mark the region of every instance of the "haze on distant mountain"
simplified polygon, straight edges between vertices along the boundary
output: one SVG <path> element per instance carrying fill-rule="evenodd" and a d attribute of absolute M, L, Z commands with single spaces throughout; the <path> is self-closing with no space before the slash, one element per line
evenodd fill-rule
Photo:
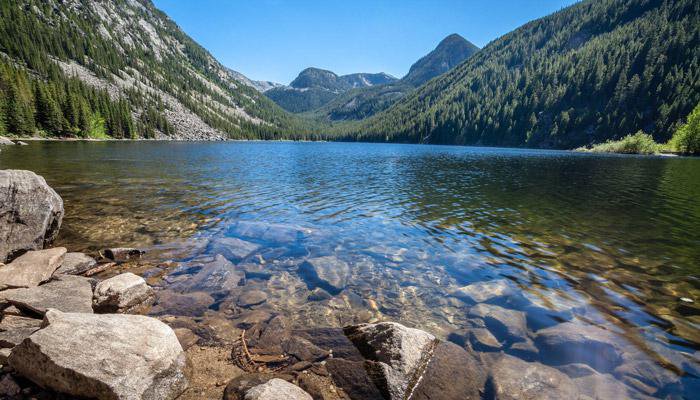
<path fill-rule="evenodd" d="M 279 86 L 265 91 L 265 95 L 286 110 L 291 112 L 298 113 L 309 111 L 318 108 L 335 98 L 342 93 L 355 88 L 362 88 L 385 84 L 396 81 L 396 78 L 385 73 L 357 73 L 339 76 L 331 71 L 315 68 L 306 68 L 287 86 Z"/>

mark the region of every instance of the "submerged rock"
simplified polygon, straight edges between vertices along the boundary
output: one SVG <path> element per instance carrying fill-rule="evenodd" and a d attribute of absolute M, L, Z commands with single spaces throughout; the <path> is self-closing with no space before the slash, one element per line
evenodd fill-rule
<path fill-rule="evenodd" d="M 0 292 L 0 298 L 9 302 L 21 310 L 42 315 L 50 308 L 65 312 L 92 313 L 92 297 L 93 295 L 91 279 L 78 276 L 65 275 L 59 276 L 53 280 L 41 286 L 29 288 L 13 289 Z"/>
<path fill-rule="evenodd" d="M 366 359 L 365 365 L 372 380 L 386 398 L 395 399 L 404 399 L 413 389 L 431 357 L 436 341 L 434 336 L 421 330 L 406 327 L 397 323 L 383 322 L 375 324 L 364 324 L 346 327 L 344 332 Z"/>
<path fill-rule="evenodd" d="M 495 305 L 485 304 L 479 304 L 469 309 L 468 316 L 471 318 L 479 318 L 483 320 L 491 333 L 498 339 L 513 342 L 523 341 L 527 338 L 528 334 L 526 317 L 524 313 L 520 311 L 503 308 Z"/>
<path fill-rule="evenodd" d="M 13 145 L 16 144 L 9 139 L 5 137 L 1 136 L 0 137 L 0 145 Z"/>
<path fill-rule="evenodd" d="M 200 316 L 204 314 L 210 306 L 215 303 L 214 298 L 208 294 L 203 292 L 196 292 L 184 294 L 177 293 L 169 290 L 163 290 L 156 293 L 156 305 L 151 309 L 150 313 L 154 315 L 164 315 L 169 314 L 173 315 L 194 316 Z"/>
<path fill-rule="evenodd" d="M 231 262 L 222 255 L 219 254 L 211 261 L 196 266 L 200 268 L 190 277 L 183 281 L 173 285 L 173 289 L 181 291 L 192 291 L 199 290 L 212 293 L 219 292 L 227 292 L 232 290 L 238 286 L 245 277 L 245 274 L 237 269 Z"/>
<path fill-rule="evenodd" d="M 51 310 L 45 315 L 44 326 L 12 350 L 9 360 L 10 365 L 23 376 L 42 386 L 70 395 L 106 399 L 175 399 L 189 386 L 186 374 L 186 357 L 173 331 L 165 324 L 155 319 L 138 315 L 63 313 Z"/>
<path fill-rule="evenodd" d="M 155 296 L 153 289 L 149 286 L 143 278 L 132 273 L 127 272 L 105 280 L 99 283 L 95 288 L 93 299 L 93 308 L 95 312 L 104 313 L 121 313 L 130 312 L 135 309 L 153 304 Z"/>
<path fill-rule="evenodd" d="M 239 262 L 250 255 L 261 247 L 260 245 L 236 238 L 228 237 L 213 239 L 210 245 L 210 252 L 223 255 L 227 259 L 232 262 Z"/>
<path fill-rule="evenodd" d="M 236 304 L 240 307 L 244 307 L 248 308 L 257 305 L 261 304 L 267 301 L 267 294 L 260 290 L 254 289 L 243 292 L 238 298 Z"/>
<path fill-rule="evenodd" d="M 534 362 L 527 362 L 512 356 L 504 355 L 495 362 L 490 371 L 486 388 L 486 398 L 502 400 L 521 400 L 550 399 L 554 400 L 565 399 L 576 399 L 580 396 L 578 390 L 570 378 L 556 369 Z"/>
<path fill-rule="evenodd" d="M 65 254 L 63 262 L 59 268 L 54 272 L 57 274 L 76 275 L 80 275 L 92 269 L 96 264 L 96 260 L 86 254 L 77 252 L 69 252 Z"/>
<path fill-rule="evenodd" d="M 514 296 L 516 292 L 510 282 L 504 279 L 474 283 L 460 288 L 452 292 L 452 295 L 461 299 L 474 303 L 491 302 L 505 298 Z"/>
<path fill-rule="evenodd" d="M 482 400 L 482 390 L 486 380 L 485 368 L 475 356 L 455 344 L 447 342 L 441 342 L 436 345 L 431 358 L 411 397 L 412 400 L 450 400 L 454 399 L 469 400 Z"/>
<path fill-rule="evenodd" d="M 42 283 L 48 281 L 59 267 L 63 261 L 66 249 L 61 247 L 51 249 L 27 252 L 10 263 L 0 268 L 0 290 L 11 288 L 27 288 L 37 286 Z"/>
<path fill-rule="evenodd" d="M 14 170 L 0 170 L 0 262 L 6 262 L 29 250 L 39 250 L 51 244 L 58 234 L 64 213 L 63 199 L 45 182 L 44 178 L 30 171 Z"/>
<path fill-rule="evenodd" d="M 575 363 L 584 363 L 601 372 L 609 372 L 616 368 L 622 361 L 622 351 L 616 343 L 617 339 L 613 333 L 592 325 L 568 322 L 538 331 L 535 342 L 545 363 L 556 365 Z"/>
<path fill-rule="evenodd" d="M 319 287 L 334 295 L 337 294 L 346 287 L 349 279 L 350 269 L 347 263 L 334 256 L 325 256 L 305 260 L 299 267 L 299 274 L 307 283 L 311 288 Z"/>

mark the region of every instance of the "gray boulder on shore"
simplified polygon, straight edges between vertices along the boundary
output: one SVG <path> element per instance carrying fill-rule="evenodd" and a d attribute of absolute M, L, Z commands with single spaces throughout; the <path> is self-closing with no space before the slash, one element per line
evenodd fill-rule
<path fill-rule="evenodd" d="M 42 386 L 69 395 L 111 400 L 116 399 L 167 400 L 177 398 L 188 386 L 186 355 L 171 328 L 156 319 L 138 315 L 67 313 L 51 310 L 46 313 L 42 329 L 38 330 L 13 349 L 9 359 L 10 366 L 23 376 Z"/>
<path fill-rule="evenodd" d="M 11 288 L 28 288 L 37 286 L 42 283 L 48 281 L 59 267 L 63 261 L 66 249 L 62 247 L 36 251 L 30 251 L 17 258 L 9 264 L 0 267 L 0 290 Z"/>
<path fill-rule="evenodd" d="M 5 137 L 1 136 L 0 137 L 0 145 L 14 145 L 14 142 L 13 142 L 9 139 Z"/>
<path fill-rule="evenodd" d="M 43 285 L 29 288 L 13 289 L 7 290 L 0 292 L 0 299 L 10 303 L 19 309 L 30 313 L 42 315 L 46 313 L 49 308 L 65 312 L 92 313 L 92 297 L 93 293 L 92 286 L 92 280 L 84 277 L 66 275 L 56 277 L 51 281 Z"/>
<path fill-rule="evenodd" d="M 75 252 L 69 252 L 65 254 L 63 262 L 57 271 L 55 271 L 56 274 L 75 275 L 80 275 L 93 268 L 96 264 L 96 260 L 93 258 L 83 253 Z"/>
<path fill-rule="evenodd" d="M 52 243 L 58 233 L 64 213 L 63 200 L 46 182 L 43 178 L 30 171 L 16 170 L 0 170 L 0 262 L 7 262 L 27 251 L 42 249 Z"/>
<path fill-rule="evenodd" d="M 120 313 L 129 312 L 135 309 L 152 304 L 155 298 L 154 291 L 146 282 L 143 278 L 132 273 L 127 272 L 105 280 L 97 284 L 94 291 L 93 302 L 93 308 L 95 312 L 104 313 Z"/>

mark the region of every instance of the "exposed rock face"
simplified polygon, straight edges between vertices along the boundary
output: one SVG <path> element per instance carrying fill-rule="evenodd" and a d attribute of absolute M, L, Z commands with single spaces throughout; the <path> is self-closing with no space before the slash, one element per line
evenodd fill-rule
<path fill-rule="evenodd" d="M 385 398 L 396 399 L 404 399 L 413 389 L 426 367 L 432 355 L 437 339 L 432 335 L 421 330 L 406 327 L 397 323 L 383 322 L 375 324 L 363 324 L 345 328 L 345 333 L 366 359 L 365 365 L 375 384 L 383 394 Z"/>
<path fill-rule="evenodd" d="M 255 386 L 247 391 L 244 400 L 276 400 L 280 399 L 293 400 L 313 400 L 311 396 L 299 387 L 284 380 L 278 378 L 274 378 L 265 383 Z"/>
<path fill-rule="evenodd" d="M 486 397 L 501 400 L 521 400 L 550 399 L 554 400 L 565 399 L 576 399 L 579 395 L 578 390 L 570 378 L 556 369 L 537 363 L 530 363 L 508 355 L 503 355 L 493 366 L 489 375 L 486 391 Z"/>
<path fill-rule="evenodd" d="M 33 251 L 27 252 L 10 263 L 0 268 L 0 290 L 11 288 L 27 288 L 36 286 L 43 282 L 48 281 L 63 261 L 67 249 L 60 247 L 45 250 Z"/>
<path fill-rule="evenodd" d="M 0 347 L 5 348 L 13 348 L 41 327 L 41 320 L 17 316 L 9 316 L 5 315 L 0 323 Z"/>
<path fill-rule="evenodd" d="M 66 394 L 103 399 L 175 399 L 189 386 L 186 374 L 186 357 L 173 331 L 166 325 L 155 319 L 142 316 L 117 314 L 105 315 L 73 313 L 63 313 L 51 310 L 45 315 L 44 326 L 12 350 L 9 361 L 11 366 L 21 374 L 40 385 Z"/>
<path fill-rule="evenodd" d="M 80 275 L 91 269 L 96 265 L 96 260 L 86 254 L 77 252 L 69 252 L 65 254 L 63 262 L 60 267 L 56 270 L 56 274 L 76 275 Z"/>
<path fill-rule="evenodd" d="M 7 262 L 26 251 L 33 250 L 39 250 L 52 243 L 58 233 L 64 213 L 63 200 L 46 182 L 43 178 L 30 171 L 14 170 L 0 170 L 0 262 Z"/>
<path fill-rule="evenodd" d="M 319 287 L 325 290 L 331 294 L 337 294 L 347 286 L 350 270 L 348 264 L 334 256 L 326 256 L 307 260 L 299 266 L 299 272 L 303 279 L 312 287 Z"/>
<path fill-rule="evenodd" d="M 515 292 L 510 282 L 504 279 L 503 279 L 484 282 L 479 282 L 462 287 L 452 292 L 452 295 L 461 299 L 474 303 L 492 302 L 507 297 L 513 296 Z"/>
<path fill-rule="evenodd" d="M 106 313 L 120 312 L 119 313 L 129 312 L 137 308 L 152 304 L 155 297 L 153 290 L 146 282 L 143 278 L 131 273 L 127 272 L 100 282 L 95 288 L 93 300 L 93 308 L 95 312 Z"/>
<path fill-rule="evenodd" d="M 573 363 L 585 363 L 601 372 L 608 372 L 617 367 L 622 361 L 622 352 L 616 342 L 615 334 L 592 325 L 567 322 L 539 331 L 535 339 L 536 344 L 545 362 L 554 365 Z"/>
<path fill-rule="evenodd" d="M 32 313 L 44 315 L 49 308 L 65 312 L 92 313 L 92 297 L 93 295 L 91 279 L 78 276 L 64 275 L 66 276 L 59 276 L 52 281 L 41 286 L 29 288 L 13 289 L 0 292 L 0 298 L 4 299 L 20 309 Z"/>
<path fill-rule="evenodd" d="M 420 382 L 414 390 L 411 399 L 416 400 L 450 400 L 454 399 L 471 400 L 482 400 L 481 394 L 486 378 L 485 368 L 474 356 L 455 344 L 447 342 L 442 342 L 436 345 L 429 363 Z"/>

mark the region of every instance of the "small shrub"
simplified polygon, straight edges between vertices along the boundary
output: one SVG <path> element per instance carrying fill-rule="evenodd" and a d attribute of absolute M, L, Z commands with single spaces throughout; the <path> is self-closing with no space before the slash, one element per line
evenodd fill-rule
<path fill-rule="evenodd" d="M 668 144 L 672 151 L 674 151 L 685 154 L 700 154 L 700 104 L 698 104 L 690 114 L 688 117 L 687 122 L 676 131 Z"/>
<path fill-rule="evenodd" d="M 655 154 L 659 152 L 662 147 L 657 143 L 656 143 L 651 135 L 647 134 L 640 130 L 637 133 L 629 135 L 617 141 L 610 140 L 604 143 L 592 146 L 591 148 L 582 148 L 576 149 L 580 151 L 603 153 L 640 154 Z"/>

